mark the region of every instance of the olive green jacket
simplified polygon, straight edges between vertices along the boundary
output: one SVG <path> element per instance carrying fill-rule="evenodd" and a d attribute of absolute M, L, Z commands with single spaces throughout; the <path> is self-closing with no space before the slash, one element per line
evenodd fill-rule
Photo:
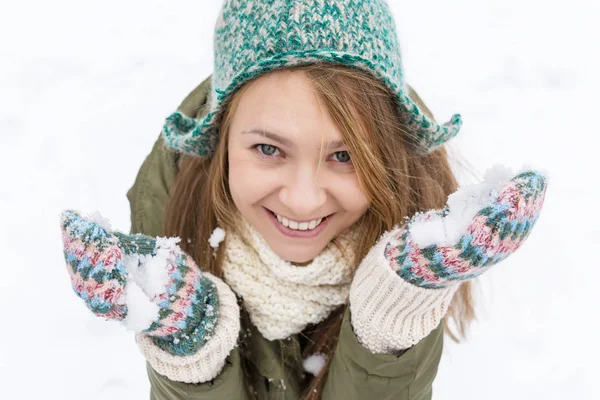
<path fill-rule="evenodd" d="M 251 323 L 246 313 L 242 309 L 240 340 L 244 345 L 233 350 L 220 374 L 213 381 L 196 384 L 189 384 L 172 381 L 160 375 L 148 364 L 147 368 L 151 386 L 151 400 L 161 400 L 248 399 L 247 390 L 254 390 L 260 399 L 298 400 L 303 390 L 302 350 L 298 335 L 294 335 L 288 340 L 267 341 Z M 423 340 L 400 355 L 382 354 L 373 354 L 359 343 L 350 323 L 349 307 L 345 314 L 338 344 L 333 357 L 322 396 L 324 400 L 378 399 L 417 400 L 432 399 L 432 383 L 436 375 L 442 351 L 443 331 L 442 323 Z M 139 171 L 135 183 L 127 194 L 131 207 L 131 232 L 157 236 L 163 234 L 163 219 L 165 204 L 177 174 L 177 155 L 166 147 L 160 137 Z M 201 84 L 184 100 L 179 110 L 190 116 L 197 117 L 204 115 L 210 82 L 208 78 Z M 241 367 L 241 351 L 247 352 L 252 376 L 252 388 L 246 388 Z M 415 93 L 411 91 L 411 96 L 419 100 Z"/>

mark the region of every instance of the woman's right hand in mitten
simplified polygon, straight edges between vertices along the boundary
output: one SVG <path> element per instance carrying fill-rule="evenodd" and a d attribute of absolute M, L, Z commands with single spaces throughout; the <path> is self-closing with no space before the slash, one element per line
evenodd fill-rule
<path fill-rule="evenodd" d="M 203 275 L 190 256 L 184 253 L 176 243 L 180 239 L 154 238 L 143 235 L 128 235 L 106 229 L 99 224 L 73 211 L 64 211 L 61 220 L 65 258 L 75 293 L 82 299 L 93 313 L 106 318 L 120 321 L 130 329 L 152 337 L 155 344 L 163 350 L 176 355 L 192 354 L 210 338 L 214 331 L 219 317 L 219 299 L 215 283 Z"/>

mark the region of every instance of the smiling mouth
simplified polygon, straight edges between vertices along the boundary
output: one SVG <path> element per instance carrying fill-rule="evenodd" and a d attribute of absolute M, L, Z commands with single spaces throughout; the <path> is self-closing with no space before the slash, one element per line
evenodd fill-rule
<path fill-rule="evenodd" d="M 324 217 L 319 218 L 311 220 L 301 221 L 297 221 L 288 219 L 270 210 L 265 207 L 265 210 L 269 212 L 274 218 L 280 227 L 290 231 L 303 232 L 309 233 L 315 231 L 320 227 L 325 225 L 334 214 L 330 214 Z"/>

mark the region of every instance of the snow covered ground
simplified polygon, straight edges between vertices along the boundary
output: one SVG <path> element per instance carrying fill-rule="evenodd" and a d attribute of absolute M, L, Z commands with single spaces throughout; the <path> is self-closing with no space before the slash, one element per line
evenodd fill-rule
<path fill-rule="evenodd" d="M 129 229 L 129 207 L 125 195 L 167 116 L 194 86 L 211 73 L 212 28 L 221 1 L 108 0 L 101 2 L 62 0 L 3 2 L 0 17 L 0 249 L 3 261 L 0 270 L 0 379 L 3 398 L 34 399 L 146 399 L 149 389 L 144 362 L 129 331 L 93 317 L 72 292 L 64 267 L 59 230 L 59 212 L 66 208 L 103 212 L 118 229 Z M 466 124 L 451 148 L 466 183 L 497 162 L 516 168 L 526 164 L 547 169 L 551 178 L 546 204 L 536 228 L 522 250 L 480 279 L 479 316 L 465 345 L 447 344 L 434 389 L 434 399 L 599 399 L 600 349 L 597 340 L 600 270 L 596 246 L 600 240 L 598 161 L 597 93 L 600 87 L 599 35 L 600 1 L 519 0 L 389 1 L 398 22 L 408 78 L 440 120 L 447 120 L 453 112 L 461 112 Z"/>

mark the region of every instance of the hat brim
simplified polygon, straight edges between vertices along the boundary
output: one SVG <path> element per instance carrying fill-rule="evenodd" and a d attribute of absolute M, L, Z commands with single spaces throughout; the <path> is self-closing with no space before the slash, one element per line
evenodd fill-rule
<path fill-rule="evenodd" d="M 224 112 L 231 97 L 240 87 L 249 81 L 265 73 L 284 68 L 325 62 L 340 64 L 368 72 L 385 83 L 397 100 L 399 117 L 409 132 L 409 141 L 417 154 L 428 154 L 454 137 L 459 131 L 462 124 L 461 116 L 456 114 L 447 122 L 441 125 L 428 116 L 409 96 L 407 86 L 395 81 L 391 75 L 380 65 L 357 55 L 338 51 L 318 50 L 304 50 L 277 54 L 248 66 L 232 79 L 229 85 L 224 90 L 213 85 L 211 96 L 211 110 L 201 119 L 186 115 L 179 111 L 172 114 L 166 119 L 163 129 L 163 134 L 167 145 L 179 151 L 195 155 L 210 157 L 214 154 L 219 135 L 219 128 Z"/>

